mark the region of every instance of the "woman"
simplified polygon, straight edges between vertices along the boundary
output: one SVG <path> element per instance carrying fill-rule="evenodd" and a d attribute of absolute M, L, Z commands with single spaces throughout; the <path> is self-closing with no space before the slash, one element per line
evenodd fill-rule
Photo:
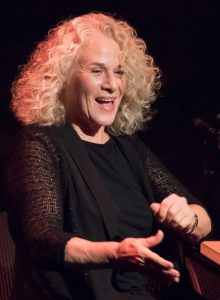
<path fill-rule="evenodd" d="M 152 57 L 147 54 L 145 42 L 137 37 L 134 29 L 124 22 L 102 14 L 91 13 L 64 22 L 50 32 L 47 39 L 40 43 L 12 88 L 13 97 L 12 104 L 16 117 L 26 125 L 19 136 L 9 168 L 8 178 L 10 189 L 12 225 L 17 242 L 28 260 L 29 284 L 35 283 L 36 287 L 41 287 L 42 295 L 47 299 L 153 299 L 148 291 L 149 279 L 154 278 L 159 281 L 170 284 L 179 282 L 180 273 L 175 268 L 173 263 L 151 249 L 163 241 L 163 233 L 159 228 L 158 224 L 172 229 L 184 238 L 192 242 L 197 242 L 211 231 L 211 222 L 204 208 L 169 173 L 158 161 L 146 146 L 142 144 L 134 134 L 151 116 L 150 107 L 160 86 L 158 68 L 154 66 Z"/>

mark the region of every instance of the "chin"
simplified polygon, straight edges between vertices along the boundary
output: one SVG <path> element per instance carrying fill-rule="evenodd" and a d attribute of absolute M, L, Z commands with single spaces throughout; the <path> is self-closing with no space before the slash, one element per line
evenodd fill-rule
<path fill-rule="evenodd" d="M 101 118 L 97 120 L 94 120 L 97 125 L 102 126 L 108 126 L 112 125 L 115 119 L 115 117 L 111 117 L 113 118 Z"/>
<path fill-rule="evenodd" d="M 114 120 L 115 119 L 111 120 L 107 120 L 102 122 L 99 122 L 99 125 L 104 126 L 111 126 L 113 124 Z"/>

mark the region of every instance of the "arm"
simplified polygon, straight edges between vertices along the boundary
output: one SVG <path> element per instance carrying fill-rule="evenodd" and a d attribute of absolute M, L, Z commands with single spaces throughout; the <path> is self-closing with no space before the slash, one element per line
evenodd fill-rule
<path fill-rule="evenodd" d="M 24 245 L 27 252 L 33 260 L 49 267 L 58 268 L 63 267 L 64 251 L 65 243 L 74 235 L 63 231 L 63 216 L 61 188 L 62 179 L 62 175 L 59 170 L 59 158 L 53 145 L 50 141 L 48 137 L 41 133 L 26 132 L 19 137 L 18 142 L 15 147 L 13 155 L 8 165 L 7 182 L 10 200 L 10 208 L 12 215 L 11 219 L 13 223 L 12 226 L 15 233 L 15 238 Z"/>
<path fill-rule="evenodd" d="M 147 153 L 145 157 L 145 168 L 154 192 L 160 203 L 155 203 L 150 206 L 159 222 L 170 228 L 171 228 L 180 233 L 187 241 L 196 242 L 210 233 L 211 229 L 211 220 L 206 210 L 200 202 L 183 187 L 177 179 L 172 176 L 172 175 L 146 147 Z M 197 221 L 197 217 L 198 215 L 198 224 L 196 225 Z"/>
<path fill-rule="evenodd" d="M 149 249 L 157 245 L 162 241 L 163 237 L 162 231 L 158 231 L 155 235 L 145 238 L 127 238 L 118 243 L 113 241 L 101 242 L 93 242 L 83 239 L 75 237 L 69 240 L 65 248 L 65 261 L 71 264 L 72 268 L 81 270 L 93 268 L 112 268 L 116 267 L 128 269 L 142 273 L 146 275 L 149 275 L 165 283 L 179 282 L 180 273 L 174 269 L 173 263 L 163 258 L 151 250 Z"/>

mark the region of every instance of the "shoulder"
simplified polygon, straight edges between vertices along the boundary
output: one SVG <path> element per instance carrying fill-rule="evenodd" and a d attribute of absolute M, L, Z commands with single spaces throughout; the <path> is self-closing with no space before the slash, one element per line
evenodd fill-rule
<path fill-rule="evenodd" d="M 48 145 L 52 145 L 52 143 L 55 147 L 58 143 L 59 137 L 60 136 L 58 133 L 63 126 L 58 127 L 53 125 L 49 126 L 30 125 L 25 127 L 16 135 L 15 142 L 17 144 L 23 143 L 29 141 L 33 141 L 44 144 L 45 146 Z"/>
<path fill-rule="evenodd" d="M 17 144 L 25 142 L 25 141 L 36 140 L 44 139 L 49 138 L 47 131 L 44 127 L 35 125 L 30 125 L 23 127 L 18 133 L 15 138 L 15 143 Z"/>
<path fill-rule="evenodd" d="M 28 139 L 32 138 L 33 139 L 42 137 L 47 137 L 49 138 L 51 134 L 50 135 L 51 128 L 54 126 L 41 126 L 33 124 L 34 125 L 29 125 L 24 127 L 19 131 L 17 135 L 17 139 Z"/>
<path fill-rule="evenodd" d="M 45 126 L 29 125 L 20 130 L 16 136 L 14 140 L 13 147 L 11 150 L 11 157 L 21 157 L 26 160 L 32 157 L 38 157 L 46 159 L 46 157 L 52 159 L 56 158 L 55 160 L 59 159 L 59 151 L 55 142 L 55 140 L 52 136 L 50 126 Z"/>

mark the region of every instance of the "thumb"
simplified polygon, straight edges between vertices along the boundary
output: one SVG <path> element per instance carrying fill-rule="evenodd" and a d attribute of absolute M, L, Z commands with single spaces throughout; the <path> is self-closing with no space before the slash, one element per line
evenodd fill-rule
<path fill-rule="evenodd" d="M 154 214 L 157 214 L 159 211 L 160 207 L 160 203 L 157 203 L 155 202 L 151 204 L 150 207 Z"/>
<path fill-rule="evenodd" d="M 159 230 L 158 230 L 156 234 L 146 238 L 146 242 L 147 244 L 146 246 L 150 248 L 158 245 L 163 240 L 164 236 L 164 235 L 163 231 Z"/>

